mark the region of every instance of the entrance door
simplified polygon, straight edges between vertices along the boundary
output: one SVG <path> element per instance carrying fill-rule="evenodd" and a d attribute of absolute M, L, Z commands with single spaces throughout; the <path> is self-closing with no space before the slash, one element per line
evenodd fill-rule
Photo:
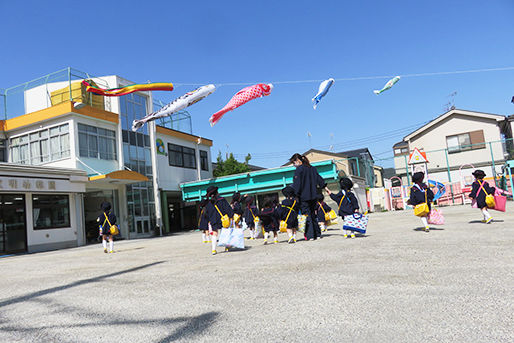
<path fill-rule="evenodd" d="M 136 228 L 136 233 L 139 235 L 146 235 L 150 234 L 150 218 L 148 217 L 137 217 L 135 218 Z"/>
<path fill-rule="evenodd" d="M 25 196 L 16 194 L 5 194 L 0 196 L 0 253 L 9 253 L 22 252 L 26 251 L 26 226 L 25 203 Z"/>

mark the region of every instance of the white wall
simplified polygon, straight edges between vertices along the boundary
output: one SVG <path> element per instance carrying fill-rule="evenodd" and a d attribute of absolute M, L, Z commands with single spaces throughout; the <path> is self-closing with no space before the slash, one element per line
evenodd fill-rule
<path fill-rule="evenodd" d="M 180 183 L 198 180 L 197 174 L 197 170 L 188 168 L 174 167 L 169 165 L 168 156 L 157 154 L 157 164 L 159 188 L 168 191 L 180 191 Z M 168 143 L 175 144 L 195 149 L 197 144 L 186 140 L 158 133 L 156 133 L 156 137 L 163 140 L 166 153 L 168 149 L 167 147 Z M 201 143 L 198 150 L 207 152 L 208 160 L 208 171 L 201 171 L 201 178 L 203 179 L 212 178 L 212 171 L 210 147 Z M 151 144 L 155 144 L 155 142 L 151 142 Z"/>

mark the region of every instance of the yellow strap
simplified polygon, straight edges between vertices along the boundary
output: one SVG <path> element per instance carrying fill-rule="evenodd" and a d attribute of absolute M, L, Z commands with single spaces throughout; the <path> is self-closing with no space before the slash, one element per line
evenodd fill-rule
<path fill-rule="evenodd" d="M 323 211 L 325 215 L 327 214 L 322 205 L 319 201 L 318 203 L 319 205 Z"/>
<path fill-rule="evenodd" d="M 296 200 L 294 200 L 293 204 L 289 211 L 287 216 L 286 217 L 285 222 L 287 223 L 289 217 L 291 213 L 291 212 L 293 209 L 296 203 Z"/>
<path fill-rule="evenodd" d="M 485 193 L 487 197 L 489 195 L 483 186 L 483 182 L 482 184 L 481 182 L 477 180 L 480 185 L 480 187 Z M 480 192 L 480 188 L 477 194 L 477 197 L 479 192 Z"/>
<path fill-rule="evenodd" d="M 109 225 L 110 228 L 112 226 L 105 212 L 104 211 L 104 215 Z M 105 224 L 105 221 L 104 222 Z"/>
<path fill-rule="evenodd" d="M 339 211 L 343 200 L 345 197 L 345 196 L 344 194 L 340 201 L 338 208 L 338 212 Z"/>
<path fill-rule="evenodd" d="M 250 211 L 252 215 L 254 220 L 255 220 L 255 214 L 254 216 L 253 212 L 249 206 L 248 208 Z"/>
<path fill-rule="evenodd" d="M 201 211 L 200 216 L 198 222 L 198 228 L 200 225 L 201 219 L 204 212 L 204 207 Z"/>
<path fill-rule="evenodd" d="M 219 212 L 221 218 L 222 216 L 223 218 L 223 215 L 217 206 L 218 205 L 214 205 L 218 212 Z"/>

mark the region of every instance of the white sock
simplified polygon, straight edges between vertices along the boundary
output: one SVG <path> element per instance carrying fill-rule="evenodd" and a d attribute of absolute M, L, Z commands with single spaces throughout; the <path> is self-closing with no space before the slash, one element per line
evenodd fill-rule
<path fill-rule="evenodd" d="M 343 229 L 343 231 L 344 235 L 348 235 L 348 230 Z"/>
<path fill-rule="evenodd" d="M 102 242 L 103 248 L 106 249 L 107 249 L 107 243 L 105 239 L 103 239 Z"/>
<path fill-rule="evenodd" d="M 207 241 L 207 239 L 205 233 L 203 233 L 202 236 L 202 241 Z"/>
<path fill-rule="evenodd" d="M 323 222 L 319 223 L 320 229 L 320 230 L 324 231 L 325 229 L 325 224 L 326 223 Z"/>
<path fill-rule="evenodd" d="M 292 232 L 288 232 L 288 235 L 289 239 L 293 237 L 293 236 Z"/>
<path fill-rule="evenodd" d="M 110 251 L 113 251 L 113 242 L 114 244 L 113 240 L 110 240 L 109 243 Z"/>
<path fill-rule="evenodd" d="M 484 208 L 483 210 L 482 208 L 482 212 L 484 216 L 485 221 L 486 220 L 488 220 L 491 216 L 486 208 Z"/>
<path fill-rule="evenodd" d="M 218 237 L 213 235 L 211 239 L 211 244 L 213 252 L 215 250 L 216 250 L 217 241 L 216 237 Z"/>
<path fill-rule="evenodd" d="M 420 217 L 421 220 L 425 228 L 429 226 L 428 224 L 427 217 Z"/>
<path fill-rule="evenodd" d="M 296 233 L 293 234 L 293 239 L 296 240 Z"/>
<path fill-rule="evenodd" d="M 251 238 L 255 238 L 255 229 L 250 229 L 250 236 Z"/>
<path fill-rule="evenodd" d="M 269 233 L 267 232 L 265 232 L 264 237 L 265 241 L 266 240 L 268 239 Z"/>

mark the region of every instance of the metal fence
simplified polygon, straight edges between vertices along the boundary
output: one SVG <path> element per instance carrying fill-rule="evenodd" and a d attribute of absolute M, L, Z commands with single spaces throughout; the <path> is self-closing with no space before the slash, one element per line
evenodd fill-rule
<path fill-rule="evenodd" d="M 108 83 L 104 80 L 73 68 L 68 67 L 16 86 L 4 89 L 0 89 L 0 119 L 9 119 L 41 109 L 47 108 L 60 102 L 68 101 L 79 101 L 91 105 L 100 106 L 93 94 L 86 94 L 80 85 L 80 81 L 84 79 L 91 79 L 100 87 L 105 88 L 109 88 Z M 105 110 L 110 111 L 111 107 L 110 97 L 102 97 L 101 101 L 101 105 Z"/>
<path fill-rule="evenodd" d="M 384 208 L 405 208 L 410 186 L 412 182 L 411 177 L 413 172 L 427 170 L 426 179 L 436 194 L 440 192 L 436 203 L 443 205 L 461 204 L 470 202 L 468 195 L 471 190 L 471 185 L 474 179 L 471 173 L 476 169 L 482 169 L 486 174 L 485 180 L 493 186 L 500 188 L 512 194 L 514 146 L 513 138 L 474 144 L 465 144 L 448 148 L 427 151 L 419 150 L 425 155 L 428 162 L 411 165 L 408 164 L 410 152 L 380 159 L 375 159 L 375 165 L 393 167 L 395 176 L 390 177 L 391 182 L 386 187 L 388 194 L 384 195 L 392 203 Z"/>
<path fill-rule="evenodd" d="M 187 133 L 192 134 L 192 122 L 190 112 L 183 110 L 163 118 L 159 118 L 156 120 L 156 124 L 167 128 Z M 153 99 L 153 112 L 157 111 L 161 108 L 167 104 L 159 99 Z"/>

